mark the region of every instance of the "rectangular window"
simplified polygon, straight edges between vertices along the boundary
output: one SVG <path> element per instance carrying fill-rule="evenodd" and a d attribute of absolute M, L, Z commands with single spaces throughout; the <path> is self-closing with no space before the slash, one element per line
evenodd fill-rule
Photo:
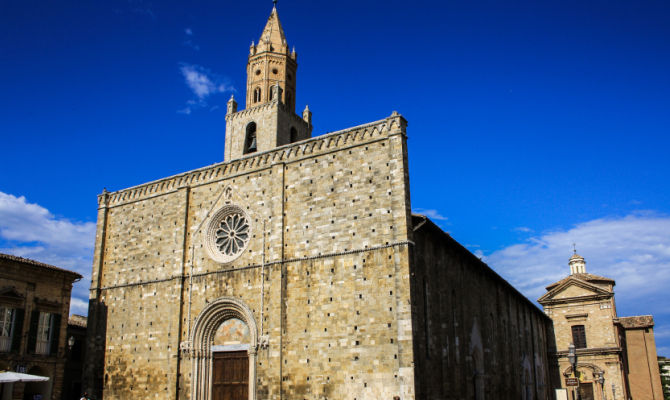
<path fill-rule="evenodd" d="M 572 334 L 574 346 L 578 349 L 587 347 L 586 340 L 585 329 L 584 325 L 576 325 L 572 327 Z"/>
<path fill-rule="evenodd" d="M 12 342 L 12 336 L 14 327 L 15 311 L 14 309 L 5 307 L 0 307 L 0 352 L 8 352 L 11 350 Z"/>
<path fill-rule="evenodd" d="M 53 320 L 54 322 L 53 314 L 42 312 L 40 312 L 38 325 L 36 346 L 35 351 L 36 354 L 49 355 L 51 348 L 51 341 L 53 334 Z"/>

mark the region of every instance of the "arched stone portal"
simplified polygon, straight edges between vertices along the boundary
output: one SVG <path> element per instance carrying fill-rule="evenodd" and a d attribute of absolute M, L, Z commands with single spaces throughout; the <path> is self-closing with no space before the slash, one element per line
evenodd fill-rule
<path fill-rule="evenodd" d="M 578 363 L 577 368 L 580 384 L 573 389 L 579 393 L 579 398 L 586 400 L 603 399 L 602 387 L 596 384 L 599 376 L 604 375 L 604 370 L 600 367 L 594 364 L 586 363 Z M 568 366 L 563 372 L 564 378 L 570 377 L 573 372 L 572 366 Z"/>
<path fill-rule="evenodd" d="M 258 340 L 257 326 L 252 312 L 241 300 L 230 297 L 223 297 L 216 300 L 203 309 L 195 321 L 191 337 L 192 349 L 192 369 L 193 373 L 192 384 L 192 400 L 212 400 L 213 347 L 215 336 L 223 323 L 232 319 L 241 320 L 248 328 L 248 347 L 247 352 L 248 356 L 249 376 L 248 399 L 255 400 L 256 396 L 255 384 L 256 378 L 256 352 Z"/>

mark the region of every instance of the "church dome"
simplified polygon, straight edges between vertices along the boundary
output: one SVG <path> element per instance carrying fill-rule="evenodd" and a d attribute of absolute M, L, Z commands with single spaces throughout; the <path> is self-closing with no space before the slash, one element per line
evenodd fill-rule
<path fill-rule="evenodd" d="M 570 261 L 577 260 L 584 260 L 584 258 L 575 252 L 570 258 Z"/>
<path fill-rule="evenodd" d="M 586 273 L 585 265 L 586 263 L 584 258 L 576 253 L 576 250 L 573 255 L 570 257 L 569 262 L 571 276 L 573 274 L 581 274 Z"/>

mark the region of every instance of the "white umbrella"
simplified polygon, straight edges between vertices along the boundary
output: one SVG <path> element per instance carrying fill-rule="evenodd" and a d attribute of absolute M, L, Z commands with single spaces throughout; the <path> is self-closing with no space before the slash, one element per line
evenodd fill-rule
<path fill-rule="evenodd" d="M 50 379 L 47 377 L 14 372 L 5 371 L 7 372 L 0 372 L 0 383 L 23 382 L 43 381 L 47 381 Z"/>

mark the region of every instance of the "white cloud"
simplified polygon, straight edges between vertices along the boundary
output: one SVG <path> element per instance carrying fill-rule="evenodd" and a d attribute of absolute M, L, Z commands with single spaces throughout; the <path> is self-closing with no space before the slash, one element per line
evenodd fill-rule
<path fill-rule="evenodd" d="M 94 234 L 95 224 L 91 222 L 87 223 L 74 223 L 64 219 L 57 219 L 46 209 L 36 204 L 28 203 L 24 196 L 18 197 L 0 191 L 0 237 L 8 240 L 24 242 L 41 242 L 55 248 L 72 247 L 87 247 Z"/>
<path fill-rule="evenodd" d="M 213 74 L 208 70 L 200 66 L 184 64 L 181 67 L 181 71 L 188 86 L 198 98 L 202 100 L 213 94 L 226 92 L 233 89 L 227 85 L 217 76 Z"/>
<path fill-rule="evenodd" d="M 83 300 L 79 298 L 74 297 L 71 299 L 70 308 L 70 314 L 87 315 L 88 309 L 88 299 Z"/>
<path fill-rule="evenodd" d="M 28 258 L 80 273 L 85 277 L 74 285 L 72 303 L 77 308 L 70 311 L 80 313 L 86 313 L 92 263 L 92 258 L 96 225 L 92 222 L 78 222 L 56 217 L 45 208 L 37 204 L 29 203 L 24 196 L 17 197 L 0 191 L 0 252 Z"/>
<path fill-rule="evenodd" d="M 557 230 L 534 236 L 522 243 L 512 245 L 488 255 L 484 260 L 513 285 L 533 301 L 545 293 L 545 286 L 561 279 L 569 274 L 568 260 L 572 252 L 572 244 L 576 243 L 578 253 L 587 260 L 586 272 L 611 278 L 616 281 L 615 291 L 618 316 L 627 316 L 653 314 L 655 322 L 655 335 L 658 355 L 670 355 L 670 310 L 667 306 L 670 279 L 670 216 L 647 212 L 639 212 L 623 217 L 614 217 L 598 219 L 578 224 L 568 230 Z"/>
<path fill-rule="evenodd" d="M 195 95 L 195 99 L 188 100 L 185 108 L 177 111 L 180 113 L 190 114 L 193 110 L 207 106 L 207 98 L 215 94 L 236 91 L 233 87 L 226 83 L 225 79 L 213 73 L 207 69 L 197 65 L 181 64 L 180 69 L 187 85 Z"/>
<path fill-rule="evenodd" d="M 193 38 L 193 32 L 191 28 L 185 28 L 184 31 L 186 38 L 183 42 L 184 45 L 191 48 L 196 51 L 200 51 L 200 46 L 196 44 L 195 43 L 192 38 Z"/>
<path fill-rule="evenodd" d="M 446 221 L 448 218 L 440 214 L 438 210 L 434 209 L 428 209 L 418 208 L 413 211 L 419 214 L 422 214 L 433 220 Z"/>
<path fill-rule="evenodd" d="M 544 286 L 563 278 L 569 274 L 568 260 L 572 252 L 572 244 L 576 242 L 577 252 L 587 260 L 587 272 L 612 278 L 618 283 L 615 288 L 619 314 L 623 316 L 641 314 L 667 315 L 669 311 L 666 306 L 668 289 L 670 280 L 670 216 L 647 212 L 625 216 L 597 219 L 579 224 L 567 230 L 556 230 L 532 237 L 523 243 L 513 245 L 492 253 L 484 259 L 487 263 L 531 299 L 535 300 L 545 292 Z"/>
<path fill-rule="evenodd" d="M 521 226 L 523 227 L 518 227 L 513 229 L 513 231 L 525 233 L 529 233 L 534 231 L 530 228 L 526 227 Z"/>

